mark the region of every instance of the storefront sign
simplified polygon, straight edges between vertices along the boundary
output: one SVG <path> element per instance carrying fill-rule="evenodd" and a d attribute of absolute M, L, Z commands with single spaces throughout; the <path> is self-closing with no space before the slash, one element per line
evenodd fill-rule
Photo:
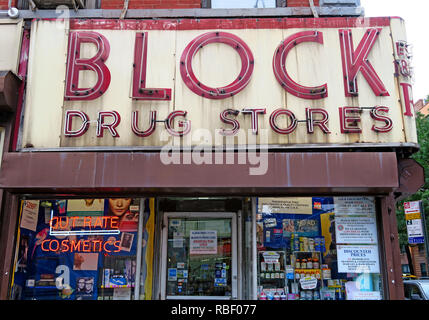
<path fill-rule="evenodd" d="M 408 240 L 410 244 L 419 244 L 424 243 L 424 233 L 420 205 L 420 201 L 415 201 L 411 202 L 405 202 L 404 205 L 405 216 L 407 227 Z"/>
<path fill-rule="evenodd" d="M 266 19 L 142 20 L 34 20 L 32 27 L 27 97 L 22 146 L 37 148 L 125 147 L 204 146 L 222 146 L 227 136 L 230 145 L 259 144 L 281 146 L 300 144 L 338 145 L 359 143 L 380 144 L 417 143 L 408 61 L 403 60 L 407 46 L 403 22 L 396 18 L 337 18 L 333 19 Z M 401 64 L 399 73 L 397 63 Z"/>
<path fill-rule="evenodd" d="M 377 230 L 376 221 L 375 217 L 345 217 L 335 216 L 336 240 L 336 244 L 377 244 Z"/>
<path fill-rule="evenodd" d="M 205 254 L 217 254 L 217 230 L 190 230 L 190 255 Z"/>
<path fill-rule="evenodd" d="M 378 246 L 376 245 L 337 245 L 338 273 L 380 273 Z"/>

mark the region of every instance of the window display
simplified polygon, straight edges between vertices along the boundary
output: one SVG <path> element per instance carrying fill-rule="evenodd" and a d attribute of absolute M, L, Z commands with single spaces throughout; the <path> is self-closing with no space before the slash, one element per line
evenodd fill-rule
<path fill-rule="evenodd" d="M 140 284 L 138 291 L 144 297 L 146 283 L 151 283 L 149 268 L 151 267 L 154 220 L 152 199 L 112 198 L 108 199 L 31 200 L 23 200 L 19 224 L 14 278 L 13 276 L 11 299 L 38 300 L 44 299 L 55 300 L 67 299 L 72 300 L 133 300 L 136 288 Z M 142 261 L 137 261 L 137 249 L 142 251 Z M 136 271 L 139 262 L 141 272 L 137 278 Z M 139 233 L 143 239 L 138 241 Z M 135 281 L 140 277 L 140 283 Z M 139 231 L 139 221 L 141 226 Z"/>
<path fill-rule="evenodd" d="M 258 198 L 257 219 L 258 279 L 258 300 L 381 300 L 382 294 L 375 203 L 375 199 L 371 197 L 330 197 L 320 198 Z"/>

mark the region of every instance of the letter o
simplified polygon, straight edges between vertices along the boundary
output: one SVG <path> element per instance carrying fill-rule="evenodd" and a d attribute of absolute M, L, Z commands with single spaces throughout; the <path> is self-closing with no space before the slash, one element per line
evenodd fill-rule
<path fill-rule="evenodd" d="M 49 244 L 49 250 L 53 252 L 54 252 L 58 251 L 60 247 L 59 242 L 58 240 L 51 240 Z M 52 247 L 53 242 L 54 243 L 56 243 L 56 248 L 55 251 Z"/>
<path fill-rule="evenodd" d="M 198 37 L 191 41 L 185 49 L 180 60 L 180 69 L 182 78 L 187 87 L 196 94 L 209 99 L 225 99 L 234 96 L 244 89 L 249 83 L 254 67 L 254 60 L 253 55 L 250 49 L 244 41 L 238 37 L 230 33 L 224 32 L 209 32 Z M 193 58 L 198 51 L 206 45 L 211 44 L 212 43 L 222 43 L 230 46 L 236 50 L 240 57 L 242 66 L 238 76 L 233 82 L 226 86 L 218 88 L 209 87 L 201 83 L 196 77 L 193 71 L 192 64 Z"/>
<path fill-rule="evenodd" d="M 273 130 L 277 133 L 280 134 L 284 134 L 284 135 L 292 133 L 296 128 L 297 126 L 297 120 L 294 114 L 290 111 L 286 109 L 277 109 L 271 114 L 270 119 L 270 125 Z M 278 127 L 277 122 L 277 117 L 281 115 L 285 115 L 289 117 L 290 117 L 291 122 L 289 126 L 285 129 L 282 129 Z"/>

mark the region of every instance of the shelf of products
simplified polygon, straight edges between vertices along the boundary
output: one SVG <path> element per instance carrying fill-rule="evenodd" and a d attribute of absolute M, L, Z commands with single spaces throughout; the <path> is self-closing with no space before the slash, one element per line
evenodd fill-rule
<path fill-rule="evenodd" d="M 280 299 L 271 292 L 283 291 L 283 298 L 290 300 L 383 300 L 383 290 L 377 232 L 376 206 L 374 197 L 354 196 L 334 197 L 272 198 L 258 198 L 258 208 L 256 216 L 257 231 L 256 235 L 258 252 L 284 252 L 284 282 L 266 283 L 262 274 L 258 274 L 258 299 L 267 300 Z M 283 279 L 283 275 L 278 276 Z"/>

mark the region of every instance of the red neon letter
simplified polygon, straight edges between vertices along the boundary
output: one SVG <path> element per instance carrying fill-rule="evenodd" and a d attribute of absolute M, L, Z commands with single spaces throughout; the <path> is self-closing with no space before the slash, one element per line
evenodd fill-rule
<path fill-rule="evenodd" d="M 76 31 L 70 32 L 69 39 L 69 47 L 68 52 L 65 91 L 65 100 L 93 100 L 101 96 L 109 88 L 111 77 L 110 72 L 105 63 L 109 55 L 110 49 L 108 40 L 102 35 L 96 32 L 90 31 Z M 79 88 L 79 71 L 89 70 L 94 71 L 97 75 L 97 81 L 93 88 Z M 80 58 L 81 43 L 93 43 L 97 48 L 97 52 L 95 56 L 89 59 Z"/>
<path fill-rule="evenodd" d="M 58 217 L 53 217 L 50 221 L 50 227 L 54 230 L 58 229 Z M 54 222 L 55 220 L 55 224 L 54 226 Z"/>
<path fill-rule="evenodd" d="M 273 130 L 277 133 L 286 135 L 291 133 L 296 129 L 297 125 L 297 120 L 294 114 L 290 111 L 286 109 L 277 109 L 271 114 L 270 119 L 270 125 Z M 285 129 L 282 129 L 278 127 L 277 122 L 277 117 L 281 115 L 285 115 L 289 117 L 291 121 L 289 126 Z"/>
<path fill-rule="evenodd" d="M 61 242 L 61 252 L 65 252 L 69 251 L 70 248 L 68 244 L 69 240 L 67 239 L 63 240 Z"/>
<path fill-rule="evenodd" d="M 373 131 L 383 133 L 391 131 L 393 127 L 393 122 L 389 117 L 379 114 L 379 112 L 389 113 L 389 109 L 388 107 L 380 106 L 376 106 L 370 113 L 372 118 L 377 121 L 385 122 L 385 126 L 383 127 L 379 127 L 375 125 L 373 125 L 372 129 Z"/>
<path fill-rule="evenodd" d="M 357 77 L 358 73 L 361 72 L 373 91 L 378 96 L 390 96 L 387 90 L 368 59 L 369 54 L 375 43 L 382 29 L 380 28 L 372 28 L 367 31 L 359 44 L 357 49 L 354 50 L 352 35 L 352 31 L 343 29 L 339 30 L 342 59 L 343 72 L 344 76 L 345 93 L 346 97 L 358 96 Z"/>
<path fill-rule="evenodd" d="M 133 66 L 134 70 L 133 75 L 133 93 L 132 98 L 139 100 L 171 100 L 171 89 L 167 89 L 163 88 L 162 89 L 146 88 L 147 57 L 148 37 L 148 32 L 138 33 L 136 35 L 135 43 L 134 62 Z"/>
<path fill-rule="evenodd" d="M 208 32 L 196 38 L 188 44 L 183 53 L 180 62 L 180 69 L 182 78 L 188 88 L 198 95 L 210 99 L 223 99 L 231 97 L 243 90 L 249 83 L 254 67 L 254 60 L 252 52 L 245 42 L 233 34 L 224 32 Z M 223 43 L 228 45 L 235 49 L 240 56 L 242 65 L 241 70 L 237 78 L 230 84 L 224 87 L 218 88 L 211 88 L 201 83 L 196 77 L 193 71 L 192 62 L 194 55 L 204 46 L 212 43 Z"/>
<path fill-rule="evenodd" d="M 276 50 L 273 60 L 273 69 L 277 80 L 286 91 L 295 96 L 305 99 L 320 99 L 328 97 L 327 88 L 327 84 L 316 87 L 308 87 L 300 85 L 291 79 L 286 69 L 286 60 L 289 53 L 296 45 L 305 42 L 315 42 L 323 45 L 323 33 L 318 31 L 304 31 L 292 35 L 281 43 Z"/>
<path fill-rule="evenodd" d="M 357 116 L 349 115 L 354 113 L 356 114 L 360 114 L 360 108 L 356 107 L 342 107 L 344 108 L 339 108 L 341 133 L 361 133 L 362 131 L 357 125 L 361 120 L 360 116 Z"/>
<path fill-rule="evenodd" d="M 97 128 L 97 137 L 103 137 L 103 135 L 104 129 L 108 129 L 112 136 L 116 138 L 120 136 L 119 135 L 115 128 L 119 125 L 121 119 L 119 113 L 115 111 L 103 111 L 98 113 Z M 113 122 L 109 124 L 104 124 L 104 118 L 106 117 L 113 117 Z"/>
<path fill-rule="evenodd" d="M 83 227 L 87 227 L 91 228 L 91 224 L 92 218 L 90 216 L 86 216 L 85 218 L 84 216 L 84 220 Z"/>
<path fill-rule="evenodd" d="M 258 133 L 259 126 L 258 123 L 258 114 L 266 114 L 266 109 L 244 109 L 243 108 L 242 113 L 247 114 L 251 114 L 252 126 L 252 133 L 257 135 Z"/>
<path fill-rule="evenodd" d="M 180 136 L 178 137 L 185 135 L 189 133 L 191 129 L 191 123 L 189 120 L 183 121 L 179 121 L 178 125 L 185 128 L 181 131 L 177 131 L 173 129 L 173 122 L 175 118 L 179 116 L 186 117 L 187 112 L 185 111 L 181 111 L 177 110 L 170 113 L 167 118 L 165 122 L 165 127 L 166 129 L 171 135 L 176 136 Z"/>
<path fill-rule="evenodd" d="M 328 127 L 327 128 L 327 123 L 329 120 L 329 115 L 327 111 L 323 109 L 314 109 L 308 108 L 306 109 L 307 121 L 307 131 L 310 135 L 314 133 L 314 126 L 318 126 L 325 134 L 329 134 L 331 133 Z M 319 120 L 315 120 L 313 115 L 315 114 L 320 114 L 324 117 L 323 118 Z"/>
<path fill-rule="evenodd" d="M 41 244 L 41 247 L 42 251 L 46 251 L 45 252 L 49 251 L 49 249 L 45 249 L 44 246 L 45 242 L 49 242 L 49 244 L 51 240 L 43 240 Z"/>
<path fill-rule="evenodd" d="M 226 136 L 235 135 L 238 131 L 240 129 L 240 125 L 238 121 L 234 119 L 227 118 L 228 115 L 232 115 L 237 116 L 240 112 L 241 111 L 230 109 L 228 109 L 221 112 L 220 117 L 221 121 L 226 124 L 232 125 L 232 129 L 222 129 L 220 132 L 221 135 Z"/>
<path fill-rule="evenodd" d="M 407 83 L 400 83 L 401 87 L 402 87 L 404 99 L 406 113 L 405 111 L 404 115 L 407 116 L 412 117 L 414 116 L 412 111 L 413 109 L 414 103 L 412 99 L 411 100 L 412 94 L 412 85 L 411 85 Z"/>
<path fill-rule="evenodd" d="M 157 112 L 155 111 L 151 111 L 149 122 L 150 122 L 149 128 L 147 130 L 143 131 L 139 129 L 138 122 L 139 117 L 138 116 L 138 111 L 134 111 L 132 114 L 132 129 L 133 133 L 140 137 L 145 137 L 149 136 L 155 131 L 156 127 L 156 116 Z"/>
<path fill-rule="evenodd" d="M 89 126 L 89 118 L 84 112 L 75 110 L 68 110 L 70 111 L 66 111 L 65 115 L 64 134 L 67 137 L 78 137 L 84 134 L 88 130 Z M 72 121 L 73 117 L 78 117 L 82 120 L 82 124 L 80 128 L 76 130 L 72 130 Z"/>
<path fill-rule="evenodd" d="M 120 241 L 116 241 L 112 244 L 118 249 L 113 252 L 120 252 L 121 250 L 120 245 Z"/>

